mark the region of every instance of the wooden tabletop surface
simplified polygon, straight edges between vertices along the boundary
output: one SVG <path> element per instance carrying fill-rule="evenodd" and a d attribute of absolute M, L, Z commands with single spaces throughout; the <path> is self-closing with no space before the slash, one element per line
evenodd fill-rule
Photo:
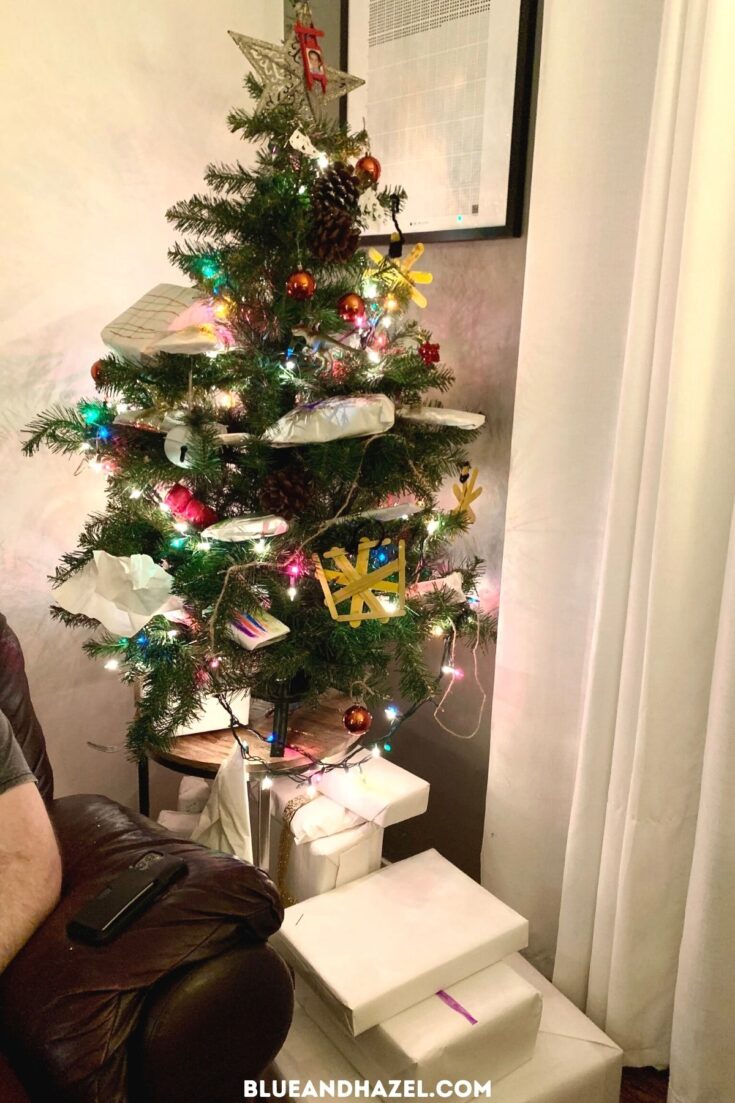
<path fill-rule="evenodd" d="M 252 755 L 267 761 L 269 770 L 289 769 L 308 765 L 311 756 L 322 760 L 340 757 L 360 738 L 347 732 L 342 722 L 343 713 L 354 701 L 346 695 L 331 693 L 325 696 L 316 708 L 305 706 L 294 709 L 289 718 L 288 744 L 284 758 L 270 758 L 270 745 L 266 740 L 270 730 L 272 707 L 270 703 L 251 699 L 249 722 L 261 735 L 260 739 L 249 730 L 240 727 L 238 734 Z M 182 771 L 189 768 L 213 777 L 232 751 L 236 741 L 230 729 L 177 737 L 168 752 L 152 751 L 150 757 L 165 766 Z"/>

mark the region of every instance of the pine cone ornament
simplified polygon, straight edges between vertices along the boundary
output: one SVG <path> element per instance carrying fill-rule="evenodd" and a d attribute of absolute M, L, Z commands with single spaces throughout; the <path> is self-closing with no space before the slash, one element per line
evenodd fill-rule
<path fill-rule="evenodd" d="M 312 208 L 314 212 L 326 210 L 333 212 L 336 208 L 349 212 L 354 215 L 358 210 L 360 191 L 359 181 L 351 167 L 341 162 L 336 162 L 319 177 L 314 186 L 312 194 Z"/>
<path fill-rule="evenodd" d="M 307 508 L 312 496 L 310 482 L 300 469 L 292 467 L 274 471 L 265 477 L 260 492 L 260 503 L 264 511 L 290 520 L 300 514 Z"/>
<path fill-rule="evenodd" d="M 321 262 L 332 263 L 344 262 L 353 256 L 359 244 L 360 232 L 355 224 L 359 211 L 360 183 L 350 167 L 341 162 L 337 162 L 316 181 L 312 195 L 312 228 L 309 243 L 312 252 Z"/>

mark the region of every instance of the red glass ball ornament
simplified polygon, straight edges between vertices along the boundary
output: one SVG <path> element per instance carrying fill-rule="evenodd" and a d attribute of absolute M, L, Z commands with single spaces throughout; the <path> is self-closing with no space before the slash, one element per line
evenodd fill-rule
<path fill-rule="evenodd" d="M 290 275 L 286 282 L 286 291 L 288 296 L 298 301 L 305 301 L 310 299 L 314 295 L 316 288 L 316 282 L 312 273 L 306 270 L 298 270 Z"/>
<path fill-rule="evenodd" d="M 348 732 L 359 735 L 365 734 L 369 730 L 373 719 L 372 715 L 364 705 L 354 704 L 347 709 L 343 716 L 343 723 Z"/>
<path fill-rule="evenodd" d="M 370 155 L 365 155 L 358 160 L 355 167 L 357 175 L 367 177 L 372 184 L 377 184 L 381 174 L 381 165 L 378 159 Z"/>
<path fill-rule="evenodd" d="M 103 360 L 98 360 L 91 366 L 91 376 L 95 383 L 99 383 L 103 374 L 105 366 Z"/>
<path fill-rule="evenodd" d="M 343 321 L 354 324 L 365 316 L 365 302 L 357 293 L 348 293 L 339 299 L 337 305 L 337 310 L 340 317 Z"/>

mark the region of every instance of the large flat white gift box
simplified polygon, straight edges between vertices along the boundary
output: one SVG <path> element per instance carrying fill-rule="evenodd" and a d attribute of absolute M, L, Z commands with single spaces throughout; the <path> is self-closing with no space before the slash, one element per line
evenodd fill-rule
<path fill-rule="evenodd" d="M 619 1103 L 622 1055 L 619 1048 L 519 955 L 512 955 L 506 963 L 537 988 L 543 999 L 543 1012 L 535 1053 L 531 1060 L 512 1073 L 492 1085 L 492 1103 Z M 324 1032 L 297 1003 L 291 1029 L 285 1044 L 272 1065 L 277 1080 L 315 1081 L 334 1079 L 353 1084 L 364 1081 L 365 1077 L 336 1047 Z M 339 1097 L 344 1099 L 365 1098 L 365 1092 L 352 1094 L 348 1091 Z"/>
<path fill-rule="evenodd" d="M 425 1000 L 354 1038 L 343 1029 L 326 1006 L 300 977 L 296 977 L 296 998 L 300 1004 L 365 1078 L 374 1081 L 420 1079 L 426 1090 L 434 1090 L 439 1080 L 499 1080 L 532 1059 L 541 1016 L 541 996 L 536 988 L 505 963 L 499 962 Z"/>
<path fill-rule="evenodd" d="M 335 770 L 327 772 L 319 782 L 320 792 L 339 804 L 360 816 L 363 820 L 387 827 L 424 813 L 428 806 L 430 788 L 429 783 L 383 757 L 372 759 L 357 769 L 347 771 Z"/>
<path fill-rule="evenodd" d="M 350 1033 L 357 1035 L 526 946 L 529 931 L 527 922 L 432 849 L 287 909 L 283 925 L 274 941 L 281 953 L 306 980 Z"/>

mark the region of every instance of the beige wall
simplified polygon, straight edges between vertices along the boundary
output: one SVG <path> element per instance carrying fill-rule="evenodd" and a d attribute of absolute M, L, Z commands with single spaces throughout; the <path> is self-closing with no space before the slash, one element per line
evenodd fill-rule
<path fill-rule="evenodd" d="M 39 410 L 56 401 L 71 401 L 91 389 L 89 366 L 104 351 L 98 335 L 103 325 L 158 281 L 179 278 L 168 266 L 166 252 L 174 236 L 163 215 L 168 205 L 198 189 L 207 160 L 243 154 L 243 147 L 227 130 L 225 120 L 231 105 L 246 100 L 241 85 L 246 63 L 226 33 L 229 28 L 276 38 L 281 28 L 281 7 L 270 0 L 124 0 L 36 0 L 31 4 L 5 2 L 0 10 L 0 207 L 4 261 L 0 270 L 0 483 L 0 606 L 20 636 L 27 656 L 34 700 L 48 736 L 59 792 L 102 791 L 127 802 L 134 801 L 135 771 L 123 754 L 100 754 L 86 743 L 121 744 L 131 707 L 129 691 L 80 651 L 84 635 L 53 624 L 48 617 L 49 589 L 46 579 L 62 552 L 74 546 L 84 517 L 103 503 L 100 479 L 86 471 L 74 477 L 74 462 L 45 454 L 31 461 L 19 455 L 19 431 Z"/>

